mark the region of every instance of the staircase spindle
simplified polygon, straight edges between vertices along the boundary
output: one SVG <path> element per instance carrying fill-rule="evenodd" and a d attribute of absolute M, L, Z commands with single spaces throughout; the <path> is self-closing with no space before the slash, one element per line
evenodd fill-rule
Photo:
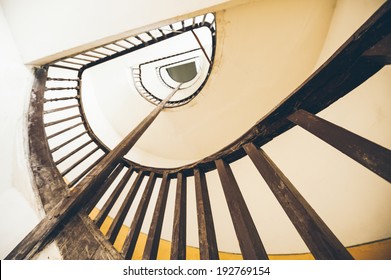
<path fill-rule="evenodd" d="M 224 160 L 220 159 L 216 161 L 216 165 L 228 206 L 242 254 L 243 258 L 249 260 L 260 259 L 267 260 L 268 256 L 260 238 L 256 227 L 237 183 L 230 167 Z"/>
<path fill-rule="evenodd" d="M 90 200 L 85 207 L 85 211 L 88 213 L 92 211 L 92 210 L 96 205 L 112 184 L 116 178 L 117 178 L 124 167 L 124 163 L 120 163 L 104 182 L 102 186 L 93 196 Z M 102 208 L 98 214 L 98 216 L 101 212 L 103 208 Z"/>
<path fill-rule="evenodd" d="M 103 206 L 100 210 L 98 214 L 94 219 L 95 224 L 99 227 L 101 226 L 106 218 L 125 187 L 134 171 L 132 168 L 129 168 L 121 179 L 120 181 Z"/>
<path fill-rule="evenodd" d="M 299 110 L 288 117 L 288 120 L 300 126 L 356 161 L 375 173 L 389 182 L 391 182 L 391 151 L 375 143 L 334 124 L 303 110 Z"/>
<path fill-rule="evenodd" d="M 140 171 L 137 176 L 137 177 L 132 186 L 121 206 L 108 231 L 106 235 L 111 243 L 114 244 L 120 229 L 132 204 L 137 193 L 139 189 L 143 179 L 145 175 L 145 171 Z"/>
<path fill-rule="evenodd" d="M 210 203 L 205 174 L 205 173 L 198 168 L 194 169 L 196 197 L 197 213 L 199 236 L 200 260 L 218 260 L 219 258 L 215 232 L 213 218 Z"/>
<path fill-rule="evenodd" d="M 166 207 L 170 183 L 170 178 L 168 177 L 168 173 L 164 173 L 156 204 L 153 215 L 152 220 L 148 234 L 147 241 L 144 250 L 142 258 L 146 260 L 152 260 L 157 258 L 157 255 L 160 239 L 164 218 L 165 211 Z"/>
<path fill-rule="evenodd" d="M 303 197 L 281 171 L 264 152 L 263 150 L 258 150 L 254 144 L 250 143 L 244 146 L 245 150 L 279 202 L 309 249 L 316 259 L 352 259 L 351 255 Z"/>
<path fill-rule="evenodd" d="M 171 254 L 170 259 L 175 260 L 186 260 L 186 220 L 187 190 L 186 177 L 181 173 L 177 173 L 177 185 L 175 201 L 175 205 L 173 226 L 172 239 L 171 250 Z"/>
<path fill-rule="evenodd" d="M 122 251 L 125 259 L 130 259 L 133 255 L 137 242 L 142 225 L 147 211 L 151 196 L 155 185 L 156 179 L 156 173 L 150 173 L 148 181 L 139 203 L 138 207 L 134 216 L 128 233 L 125 240 Z"/>

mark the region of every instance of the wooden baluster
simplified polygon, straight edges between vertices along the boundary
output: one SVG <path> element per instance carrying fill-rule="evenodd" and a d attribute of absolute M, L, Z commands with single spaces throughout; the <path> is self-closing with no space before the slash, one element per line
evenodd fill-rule
<path fill-rule="evenodd" d="M 204 172 L 196 168 L 194 169 L 195 185 L 196 194 L 197 216 L 198 221 L 199 237 L 200 259 L 203 260 L 215 260 L 219 259 L 218 251 L 215 232 L 212 213 L 210 203 L 209 196 L 207 188 L 206 179 Z"/>
<path fill-rule="evenodd" d="M 42 113 L 44 114 L 48 114 L 52 113 L 66 110 L 74 108 L 78 108 L 79 106 L 79 104 L 74 104 L 76 105 L 71 105 L 57 108 L 53 109 L 46 110 Z"/>
<path fill-rule="evenodd" d="M 64 59 L 61 61 L 61 62 L 70 64 L 80 66 L 84 66 L 85 64 L 86 63 L 81 63 L 68 60 Z M 67 59 L 69 59 L 68 57 Z"/>
<path fill-rule="evenodd" d="M 101 148 L 97 147 L 95 147 L 95 148 L 78 160 L 61 173 L 62 176 L 64 176 L 74 169 L 75 168 L 92 155 Z"/>
<path fill-rule="evenodd" d="M 68 184 L 68 187 L 72 187 L 91 171 L 106 155 L 107 154 L 104 154 L 92 163 L 86 168 L 75 178 Z"/>
<path fill-rule="evenodd" d="M 104 205 L 98 214 L 94 219 L 95 224 L 99 227 L 101 226 L 111 210 L 123 190 L 127 184 L 130 178 L 133 173 L 133 169 L 129 168 L 121 179 L 120 181 L 110 196 L 106 201 Z"/>
<path fill-rule="evenodd" d="M 292 184 L 264 152 L 263 150 L 258 150 L 253 143 L 249 143 L 243 147 L 264 179 L 288 216 L 311 252 L 316 259 L 353 259 L 351 255 L 317 214 L 313 209 Z"/>
<path fill-rule="evenodd" d="M 50 150 L 50 153 L 53 153 L 57 151 L 67 145 L 79 138 L 85 134 L 89 133 L 87 131 L 83 131 L 83 132 L 62 143 Z"/>
<path fill-rule="evenodd" d="M 145 175 L 145 171 L 140 171 L 137 176 L 131 188 L 123 202 L 107 233 L 108 234 L 106 234 L 110 242 L 114 244 L 115 241 L 128 212 L 132 204 L 141 184 L 143 179 Z"/>
<path fill-rule="evenodd" d="M 148 207 L 151 196 L 155 185 L 156 179 L 156 173 L 151 173 L 148 181 L 142 196 L 135 214 L 131 225 L 123 246 L 122 253 L 125 259 L 131 259 L 133 255 L 137 242 L 139 235 Z"/>
<path fill-rule="evenodd" d="M 52 98 L 46 99 L 45 97 L 44 102 L 46 103 L 51 102 L 64 101 L 71 100 L 75 100 L 79 99 L 79 96 L 77 95 L 73 96 L 65 97 L 56 98 Z"/>
<path fill-rule="evenodd" d="M 79 114 L 77 115 L 76 115 L 62 119 L 55 121 L 47 123 L 45 123 L 45 127 L 47 127 L 58 124 L 74 119 L 81 117 L 81 115 Z"/>
<path fill-rule="evenodd" d="M 72 151 L 59 159 L 56 162 L 55 160 L 55 165 L 58 165 L 63 162 L 67 159 L 81 150 L 90 144 L 94 142 L 91 139 L 89 140 Z"/>
<path fill-rule="evenodd" d="M 107 46 L 103 46 L 101 47 L 112 52 L 117 53 L 120 51 L 114 50 L 114 49 Z"/>
<path fill-rule="evenodd" d="M 56 64 L 50 64 L 50 67 L 52 67 L 64 69 L 75 71 L 79 71 L 80 69 L 72 67 L 62 65 Z M 57 63 L 62 62 L 60 61 L 56 62 L 54 63 Z"/>
<path fill-rule="evenodd" d="M 101 188 L 99 188 L 89 201 L 84 208 L 87 213 L 91 212 L 92 210 L 96 205 L 114 181 L 118 176 L 123 169 L 125 165 L 121 162 L 103 183 Z M 102 208 L 98 214 L 98 216 L 101 212 L 103 208 Z M 96 219 L 95 217 L 94 222 Z"/>
<path fill-rule="evenodd" d="M 79 90 L 79 89 L 78 85 L 77 87 L 47 87 L 46 86 L 45 91 L 54 91 L 69 90 Z"/>
<path fill-rule="evenodd" d="M 312 114 L 303 110 L 299 110 L 288 117 L 288 120 L 300 126 L 340 151 L 364 166 L 389 182 L 391 182 L 391 151 L 381 146 L 338 126 Z"/>
<path fill-rule="evenodd" d="M 162 228 L 166 206 L 169 189 L 170 183 L 170 178 L 168 177 L 168 173 L 164 173 L 156 204 L 151 223 L 147 239 L 142 258 L 145 260 L 152 260 L 157 258 L 157 254 L 159 245 Z"/>
<path fill-rule="evenodd" d="M 119 43 L 118 44 L 118 40 L 117 42 L 112 43 L 117 46 L 118 47 L 119 47 L 123 50 L 125 50 L 129 48 L 125 47 Z"/>
<path fill-rule="evenodd" d="M 172 240 L 171 251 L 171 260 L 186 260 L 186 208 L 187 190 L 186 177 L 181 173 L 177 173 L 177 185 L 175 203 L 174 217 L 173 226 Z"/>
<path fill-rule="evenodd" d="M 260 238 L 256 227 L 239 188 L 229 165 L 221 159 L 215 161 L 220 178 L 230 213 L 241 250 L 243 258 L 249 260 L 260 259 L 267 260 L 268 256 Z"/>
<path fill-rule="evenodd" d="M 72 129 L 82 125 L 83 123 L 84 122 L 79 122 L 81 123 L 78 123 L 62 130 L 52 134 L 48 136 L 47 135 L 47 140 L 48 140 L 64 133 L 68 131 L 72 130 Z"/>
<path fill-rule="evenodd" d="M 74 81 L 78 82 L 81 80 L 79 79 L 65 78 L 61 78 L 47 77 L 47 81 Z"/>

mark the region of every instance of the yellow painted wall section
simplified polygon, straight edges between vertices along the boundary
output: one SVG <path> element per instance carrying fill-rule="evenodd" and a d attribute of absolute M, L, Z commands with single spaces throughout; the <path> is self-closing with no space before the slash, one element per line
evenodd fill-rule
<path fill-rule="evenodd" d="M 348 250 L 356 260 L 391 260 L 391 238 L 375 241 L 370 243 L 349 247 Z M 269 254 L 269 260 L 314 260 L 313 256 L 309 253 L 304 253 L 302 254 Z M 161 239 L 159 245 L 157 260 L 170 260 L 171 242 L 166 240 Z M 141 260 L 143 252 L 147 239 L 147 235 L 143 233 L 140 233 L 132 259 L 135 260 Z M 115 248 L 120 252 L 125 240 L 130 227 L 122 226 L 120 230 L 117 238 L 114 244 Z M 199 249 L 191 246 L 187 246 L 186 251 L 186 260 L 199 260 Z M 233 253 L 223 252 L 219 252 L 219 256 L 221 260 L 243 260 L 242 255 Z M 104 235 L 106 234 L 113 220 L 111 217 L 107 217 L 100 229 Z M 97 215 L 99 211 L 98 209 L 94 209 L 89 215 L 92 220 Z"/>

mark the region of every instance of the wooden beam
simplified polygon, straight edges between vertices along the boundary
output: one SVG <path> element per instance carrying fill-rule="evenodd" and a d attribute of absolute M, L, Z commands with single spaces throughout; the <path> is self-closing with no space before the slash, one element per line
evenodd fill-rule
<path fill-rule="evenodd" d="M 173 225 L 172 240 L 171 249 L 171 253 L 170 260 L 186 260 L 186 208 L 187 190 L 186 177 L 181 173 L 177 173 L 177 185 L 175 203 L 174 218 Z"/>
<path fill-rule="evenodd" d="M 384 38 L 365 52 L 364 52 L 363 56 L 369 59 L 374 60 L 380 64 L 385 65 L 391 64 L 391 33 Z"/>
<path fill-rule="evenodd" d="M 303 110 L 299 110 L 288 117 L 288 120 L 300 126 L 356 161 L 375 173 L 389 182 L 391 182 L 391 151 L 377 144 L 336 125 Z"/>
<path fill-rule="evenodd" d="M 181 86 L 179 86 L 175 89 L 134 129 L 111 151 L 92 169 L 90 173 L 85 176 L 71 192 L 70 195 L 65 198 L 55 206 L 27 236 L 7 255 L 6 259 L 23 259 L 31 257 L 36 253 L 49 235 L 63 220 L 72 216 L 79 210 L 80 210 L 89 199 L 99 188 L 104 181 L 114 169 L 118 162 L 133 146 L 154 120 L 163 109 L 165 105 Z M 39 77 L 38 81 L 33 87 L 33 92 L 38 91 L 44 91 L 44 84 L 41 82 L 46 80 L 47 73 L 39 73 Z"/>
<path fill-rule="evenodd" d="M 199 235 L 200 260 L 218 260 L 219 258 L 215 232 L 213 218 L 210 203 L 205 174 L 200 170 L 196 168 L 194 171 L 195 185 L 196 195 L 197 215 Z"/>
<path fill-rule="evenodd" d="M 153 190 L 156 181 L 156 177 L 155 173 L 150 173 L 148 181 L 138 206 L 128 233 L 125 240 L 122 251 L 125 259 L 131 259 L 138 239 L 139 235 L 148 207 L 149 203 Z"/>
<path fill-rule="evenodd" d="M 168 177 L 168 173 L 164 173 L 156 204 L 149 231 L 146 244 L 144 250 L 142 259 L 147 260 L 154 260 L 157 258 L 157 254 L 160 240 L 163 223 L 166 206 L 170 183 L 170 178 Z"/>
<path fill-rule="evenodd" d="M 231 169 L 229 165 L 221 159 L 216 160 L 216 165 L 220 178 L 221 182 L 228 206 L 242 254 L 243 259 L 250 260 L 267 260 L 268 256 L 259 235 L 250 213 Z"/>
<path fill-rule="evenodd" d="M 263 151 L 256 148 L 254 144 L 250 143 L 243 147 L 264 179 L 288 216 L 311 252 L 315 258 L 324 260 L 329 259 L 353 259 L 351 255 L 317 214 L 313 209 L 281 171 Z"/>

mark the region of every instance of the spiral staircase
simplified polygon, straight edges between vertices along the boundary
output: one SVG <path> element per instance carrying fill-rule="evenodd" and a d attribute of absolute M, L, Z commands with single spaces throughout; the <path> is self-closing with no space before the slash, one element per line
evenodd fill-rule
<path fill-rule="evenodd" d="M 169 192 L 175 186 L 174 214 L 170 244 L 170 259 L 185 259 L 190 249 L 187 243 L 187 195 L 189 186 L 194 184 L 199 246 L 197 250 L 200 259 L 220 259 L 222 255 L 218 248 L 211 203 L 208 190 L 211 186 L 207 174 L 217 170 L 229 213 L 225 220 L 231 220 L 240 248 L 240 257 L 244 259 L 270 259 L 268 254 L 234 172 L 232 165 L 244 159 L 250 160 L 263 178 L 315 259 L 353 259 L 352 253 L 342 243 L 264 150 L 263 146 L 297 126 L 309 132 L 387 181 L 391 183 L 391 154 L 390 150 L 315 115 L 349 93 L 390 63 L 391 47 L 391 3 L 387 1 L 320 67 L 302 84 L 269 113 L 260 117 L 259 121 L 238 139 L 222 149 L 198 161 L 173 168 L 162 168 L 143 165 L 129 159 L 125 156 L 162 111 L 184 106 L 198 97 L 210 77 L 215 58 L 216 34 L 219 29 L 214 14 L 208 13 L 150 30 L 58 59 L 35 69 L 35 80 L 31 95 L 28 124 L 30 162 L 36 187 L 47 215 L 6 258 L 11 259 L 31 259 L 54 239 L 57 243 L 64 259 L 157 259 L 162 242 L 162 233 Z M 174 86 L 163 83 L 169 93 L 165 99 L 157 97 L 143 82 L 142 65 L 133 68 L 130 75 L 140 95 L 156 107 L 112 150 L 94 133 L 84 109 L 83 98 L 83 73 L 89 69 L 188 32 L 193 32 L 205 27 L 210 31 L 212 50 L 209 56 L 200 43 L 199 55 L 209 60 L 203 77 L 186 98 L 174 100 L 183 89 L 181 84 Z M 152 214 L 148 232 L 141 233 L 148 209 Z M 132 206 L 133 210 L 129 225 L 124 223 Z M 156 204 L 150 206 L 153 192 L 157 193 Z M 118 209 L 112 214 L 116 204 Z"/>

